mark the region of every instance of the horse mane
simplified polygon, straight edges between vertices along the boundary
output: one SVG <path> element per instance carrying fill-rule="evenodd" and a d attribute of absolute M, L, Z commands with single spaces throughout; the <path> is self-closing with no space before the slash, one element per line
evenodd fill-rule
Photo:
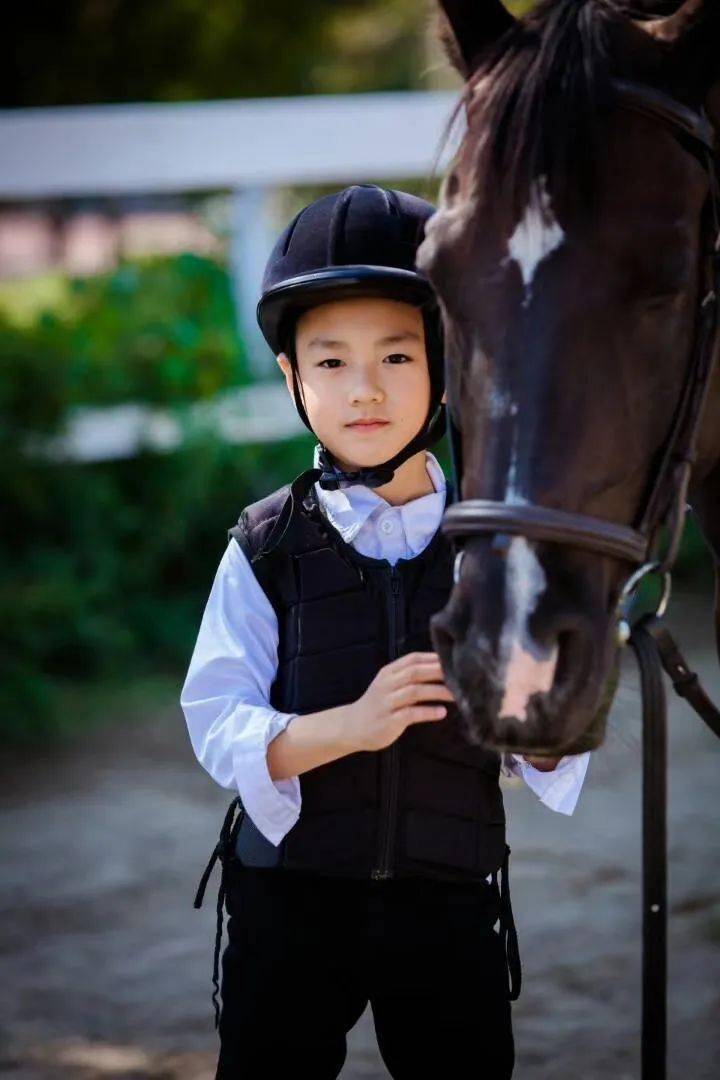
<path fill-rule="evenodd" d="M 539 0 L 532 10 L 501 35 L 481 56 L 479 67 L 470 75 L 442 134 L 441 153 L 460 111 L 470 106 L 479 84 L 487 79 L 482 98 L 483 133 L 489 140 L 495 189 L 502 189 L 502 198 L 511 200 L 514 212 L 519 215 L 527 204 L 533 180 L 543 173 L 555 199 L 561 200 L 567 211 L 587 216 L 594 209 L 594 165 L 597 160 L 599 108 L 609 100 L 612 71 L 610 29 L 623 15 L 647 16 L 649 11 L 631 10 L 629 5 L 615 0 Z"/>

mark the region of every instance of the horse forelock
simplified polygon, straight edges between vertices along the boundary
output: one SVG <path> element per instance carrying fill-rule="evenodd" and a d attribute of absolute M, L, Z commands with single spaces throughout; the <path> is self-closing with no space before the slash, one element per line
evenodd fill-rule
<path fill-rule="evenodd" d="M 555 201 L 569 212 L 588 216 L 595 204 L 594 193 L 600 108 L 608 102 L 612 66 L 611 28 L 622 18 L 622 6 L 609 0 L 540 0 L 531 12 L 509 29 L 486 53 L 467 82 L 459 104 L 479 116 L 467 135 L 489 148 L 487 160 L 493 176 L 476 178 L 486 186 L 489 181 L 498 198 L 509 202 L 514 216 L 521 215 L 539 175 L 544 175 Z"/>

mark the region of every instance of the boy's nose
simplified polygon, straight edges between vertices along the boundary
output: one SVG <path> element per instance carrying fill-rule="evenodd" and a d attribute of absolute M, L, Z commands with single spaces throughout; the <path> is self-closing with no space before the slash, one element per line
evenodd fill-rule
<path fill-rule="evenodd" d="M 381 401 L 384 397 L 384 393 L 381 387 L 370 380 L 366 380 L 356 383 L 350 395 L 350 402 L 373 401 Z"/>

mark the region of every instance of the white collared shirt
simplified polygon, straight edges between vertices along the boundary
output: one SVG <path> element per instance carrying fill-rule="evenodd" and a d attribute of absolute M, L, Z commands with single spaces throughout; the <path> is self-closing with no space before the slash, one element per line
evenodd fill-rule
<path fill-rule="evenodd" d="M 277 671 L 278 631 L 277 616 L 239 544 L 231 539 L 220 561 L 204 611 L 198 635 L 180 698 L 193 750 L 201 765 L 220 786 L 237 792 L 249 817 L 268 840 L 277 846 L 299 817 L 301 805 L 300 777 L 272 780 L 267 765 L 267 746 L 298 714 L 279 713 L 269 702 L 269 692 Z M 441 467 L 432 452 L 426 451 L 426 467 L 435 491 L 395 507 L 370 488 L 356 483 L 330 492 L 314 484 L 319 505 L 337 531 L 362 554 L 395 564 L 399 558 L 413 558 L 427 546 L 440 524 L 445 505 L 446 483 Z M 547 807 L 565 814 L 573 813 L 585 777 L 590 754 L 563 757 L 554 771 L 543 773 L 515 754 L 503 754 L 503 773 L 519 775 Z M 313 463 L 318 466 L 318 450 L 316 446 Z"/>

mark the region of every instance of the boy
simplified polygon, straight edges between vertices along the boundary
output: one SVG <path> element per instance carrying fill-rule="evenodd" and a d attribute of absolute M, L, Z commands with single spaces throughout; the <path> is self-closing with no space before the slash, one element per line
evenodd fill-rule
<path fill-rule="evenodd" d="M 432 205 L 409 194 L 357 184 L 306 206 L 280 235 L 266 269 L 257 315 L 303 420 L 318 438 L 312 469 L 243 511 L 218 569 L 181 696 L 192 745 L 201 763 L 221 786 L 237 790 L 197 894 L 198 907 L 217 853 L 222 858 L 214 980 L 216 989 L 223 900 L 227 903 L 229 943 L 223 955 L 218 1078 L 338 1077 L 346 1056 L 346 1034 L 370 1002 L 381 1054 L 393 1078 L 511 1077 L 514 1061 L 510 1003 L 519 994 L 519 963 L 509 898 L 499 754 L 463 743 L 448 712 L 452 697 L 428 635 L 429 618 L 447 602 L 452 583 L 452 552 L 439 527 L 445 503 L 445 478 L 429 447 L 444 434 L 442 338 L 431 289 L 413 263 Z M 571 814 L 584 777 L 588 755 L 541 763 L 509 758 L 508 768 L 521 773 L 548 806 Z M 234 807 L 242 801 L 241 813 L 230 831 Z"/>

